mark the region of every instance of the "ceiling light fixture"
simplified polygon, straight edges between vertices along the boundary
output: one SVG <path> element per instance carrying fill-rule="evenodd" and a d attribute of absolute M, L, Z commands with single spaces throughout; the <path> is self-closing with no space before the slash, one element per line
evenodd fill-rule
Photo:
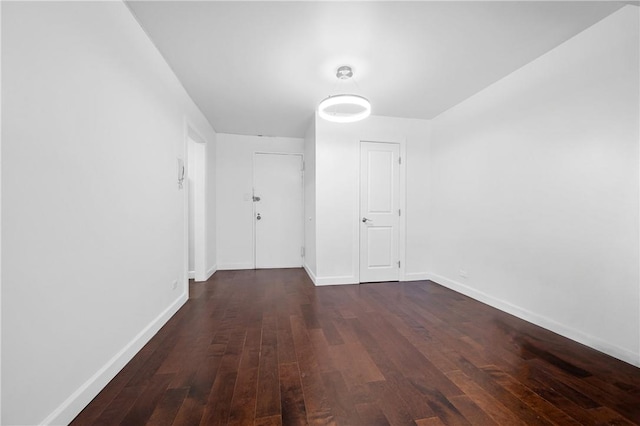
<path fill-rule="evenodd" d="M 320 117 L 326 120 L 339 123 L 347 123 L 359 121 L 368 117 L 371 113 L 371 103 L 364 97 L 353 94 L 339 94 L 329 96 L 319 103 L 318 110 Z M 340 66 L 336 72 L 336 76 L 340 81 L 345 81 L 353 77 L 353 69 L 349 66 Z"/>

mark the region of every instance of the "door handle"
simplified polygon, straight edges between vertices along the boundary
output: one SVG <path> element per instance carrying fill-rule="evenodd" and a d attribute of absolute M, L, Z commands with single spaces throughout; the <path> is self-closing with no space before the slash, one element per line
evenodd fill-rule
<path fill-rule="evenodd" d="M 371 221 L 372 221 L 372 220 L 365 217 L 363 217 L 362 220 L 363 224 L 364 223 Z"/>
<path fill-rule="evenodd" d="M 261 216 L 260 213 L 257 213 L 256 220 L 261 220 Z"/>

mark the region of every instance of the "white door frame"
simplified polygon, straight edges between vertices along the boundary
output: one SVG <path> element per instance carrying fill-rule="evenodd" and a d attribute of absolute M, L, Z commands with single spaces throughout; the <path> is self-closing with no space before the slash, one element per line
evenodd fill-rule
<path fill-rule="evenodd" d="M 207 234 L 206 211 L 206 178 L 207 170 L 206 157 L 207 142 L 185 117 L 185 127 L 184 166 L 188 168 L 190 147 L 195 156 L 194 160 L 195 170 L 185 172 L 185 178 L 192 174 L 194 181 L 194 224 L 194 271 L 189 271 L 189 246 L 190 242 L 189 227 L 190 214 L 189 207 L 189 186 L 187 181 L 184 185 L 185 220 L 185 275 L 188 284 L 188 278 L 192 278 L 196 281 L 206 281 L 206 238 Z"/>
<path fill-rule="evenodd" d="M 258 151 L 254 151 L 252 155 L 252 197 L 255 196 L 255 163 L 256 155 L 292 155 L 299 156 L 302 162 L 301 181 L 302 205 L 301 203 L 302 226 L 302 239 L 301 243 L 306 253 L 305 235 L 304 231 L 305 220 L 304 222 L 305 215 L 304 211 L 305 203 L 305 170 L 306 170 L 303 153 L 289 152 L 278 152 Z M 252 237 L 253 269 L 256 269 L 257 262 L 256 261 L 256 252 L 257 248 L 256 239 L 256 222 L 255 218 L 256 214 L 256 203 L 252 201 Z M 304 265 L 304 255 L 301 260 L 301 264 Z"/>
<path fill-rule="evenodd" d="M 354 222 L 355 235 L 354 248 L 354 260 L 357 267 L 355 273 L 358 283 L 360 283 L 360 234 L 361 230 L 360 221 L 360 207 L 361 195 L 360 190 L 361 184 L 360 180 L 361 172 L 360 155 L 362 142 L 366 142 L 395 144 L 399 145 L 401 162 L 399 165 L 400 184 L 399 182 L 399 205 L 401 210 L 401 214 L 399 218 L 398 237 L 398 256 L 400 261 L 399 276 L 399 281 L 406 281 L 406 275 L 406 209 L 406 138 L 391 138 L 388 140 L 380 140 L 376 138 L 358 140 L 357 175 L 356 184 L 357 186 L 356 215 Z"/>

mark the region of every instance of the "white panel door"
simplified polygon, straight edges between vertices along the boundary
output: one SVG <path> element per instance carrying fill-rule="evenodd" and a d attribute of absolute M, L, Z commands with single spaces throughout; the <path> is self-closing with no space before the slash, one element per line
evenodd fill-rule
<path fill-rule="evenodd" d="M 254 153 L 254 204 L 255 244 L 255 268 L 286 268 L 302 266 L 303 225 L 303 203 L 302 156 L 298 154 L 272 154 Z"/>
<path fill-rule="evenodd" d="M 397 143 L 361 142 L 360 212 L 360 282 L 399 281 L 399 195 L 400 181 L 399 154 L 400 148 Z"/>

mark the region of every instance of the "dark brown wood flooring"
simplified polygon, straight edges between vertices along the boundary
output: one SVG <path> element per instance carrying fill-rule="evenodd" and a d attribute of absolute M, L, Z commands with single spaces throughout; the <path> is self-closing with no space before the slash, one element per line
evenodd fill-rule
<path fill-rule="evenodd" d="M 334 424 L 347 425 L 624 425 L 640 423 L 640 369 L 545 330 L 428 281 L 315 287 L 302 269 L 218 272 L 206 283 L 191 284 L 191 299 L 76 418 L 72 425 L 217 425 L 221 424 L 262 425 Z"/>

